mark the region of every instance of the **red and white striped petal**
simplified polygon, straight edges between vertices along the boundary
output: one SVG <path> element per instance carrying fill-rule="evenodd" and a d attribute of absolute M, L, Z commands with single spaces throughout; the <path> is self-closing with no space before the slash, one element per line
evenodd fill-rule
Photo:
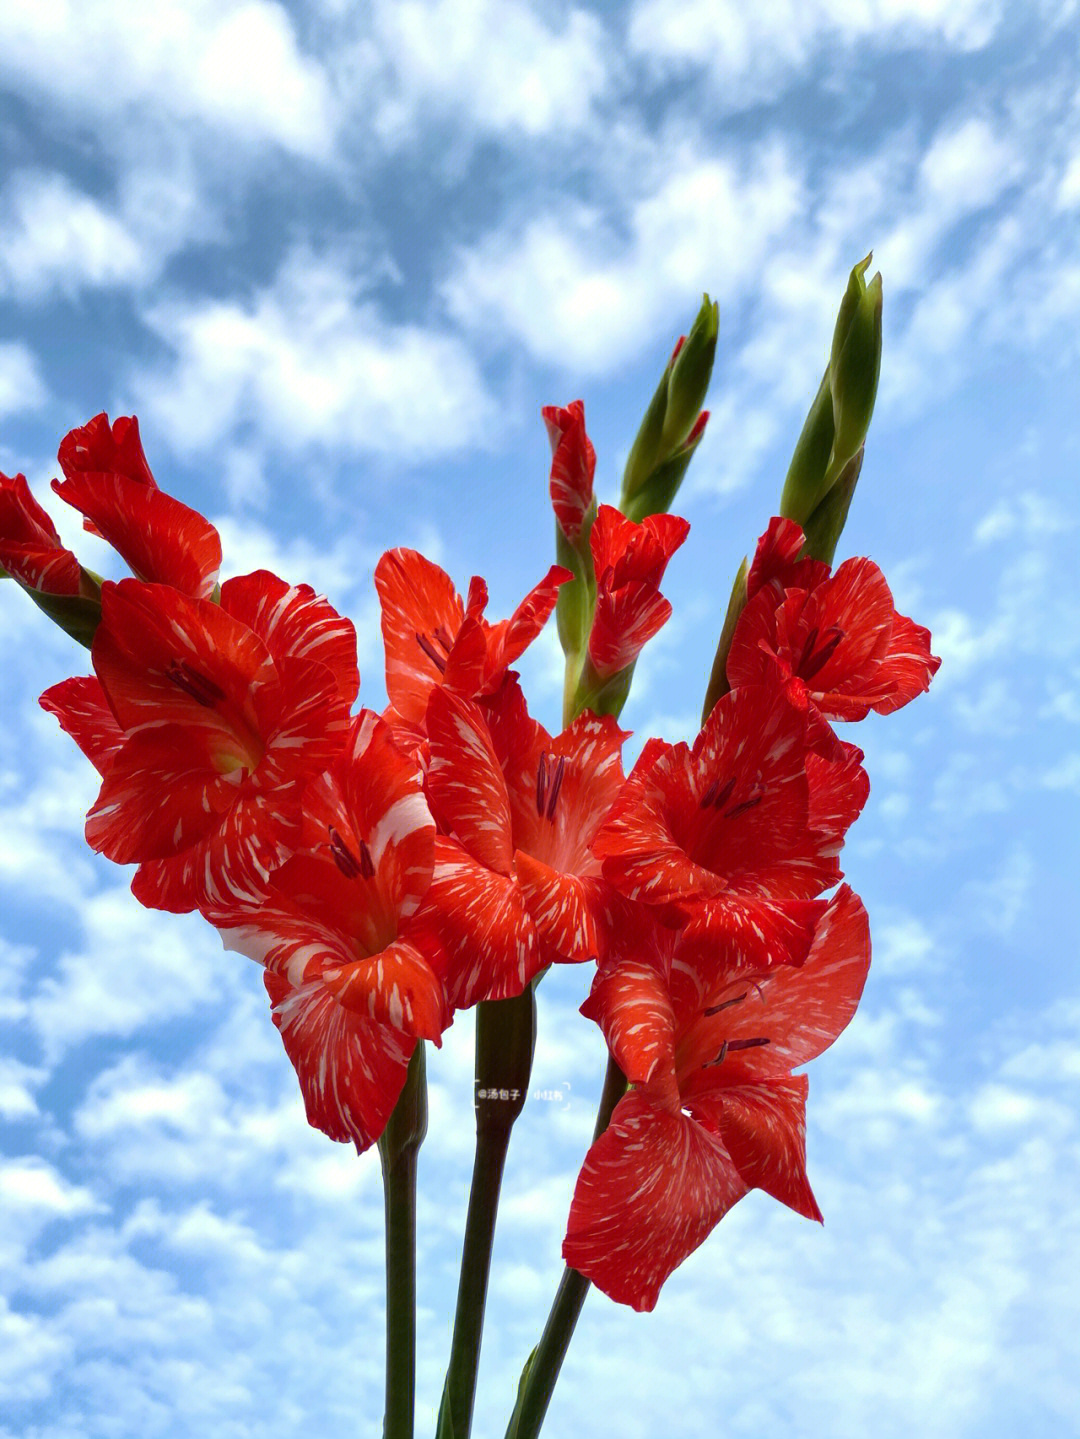
<path fill-rule="evenodd" d="M 96 632 L 92 652 L 93 664 L 117 720 L 129 732 L 143 725 L 169 722 L 218 728 L 224 715 L 233 727 L 256 726 L 256 705 L 260 688 L 279 685 L 278 673 L 264 644 L 253 632 L 213 603 L 189 598 L 170 586 L 145 584 L 135 579 L 105 583 L 102 588 L 103 619 Z"/>
<path fill-rule="evenodd" d="M 872 707 L 879 714 L 891 713 L 928 689 L 931 680 L 940 666 L 940 659 L 930 653 L 931 632 L 898 613 L 894 617 L 888 650 L 879 665 L 878 674 L 882 686 L 887 688 L 887 695 L 873 702 Z"/>
<path fill-rule="evenodd" d="M 596 458 L 595 450 L 586 433 L 583 401 L 575 400 L 567 407 L 545 406 L 541 412 L 552 448 L 552 462 L 550 474 L 550 494 L 558 524 L 571 544 L 575 543 L 581 531 L 586 511 L 592 500 Z"/>
<path fill-rule="evenodd" d="M 714 1125 L 741 1178 L 748 1188 L 759 1188 L 806 1217 L 820 1221 L 822 1216 L 807 1179 L 805 1163 L 805 1101 L 809 1083 L 805 1075 L 768 1077 L 749 1083 L 727 1084 L 717 1079 L 684 1092 L 684 1102 L 710 1126 Z"/>
<path fill-rule="evenodd" d="M 599 1024 L 611 1054 L 632 1085 L 649 1085 L 653 1099 L 674 1110 L 678 1105 L 674 1055 L 676 1031 L 667 973 L 667 957 L 661 951 L 664 937 L 646 934 L 640 938 L 641 957 L 620 956 L 617 962 L 602 967 L 595 976 L 588 997 L 581 1007 L 581 1014 Z"/>
<path fill-rule="evenodd" d="M 516 661 L 542 630 L 555 607 L 560 586 L 573 578 L 572 571 L 558 565 L 553 565 L 542 580 L 525 596 L 510 618 L 487 627 L 487 650 L 483 686 L 483 693 L 493 692 L 501 684 L 507 667 Z"/>
<path fill-rule="evenodd" d="M 447 951 L 447 989 L 453 1009 L 468 1008 L 481 1000 L 514 997 L 544 967 L 535 928 L 516 880 L 482 866 L 452 840 L 437 838 L 434 880 L 419 915 L 434 926 Z"/>
<path fill-rule="evenodd" d="M 286 656 L 276 664 L 278 684 L 261 686 L 254 696 L 256 732 L 263 751 L 262 761 L 255 773 L 258 786 L 264 790 L 324 772 L 342 753 L 348 732 L 348 715 L 333 673 L 318 661 Z"/>
<path fill-rule="evenodd" d="M 323 971 L 323 982 L 343 1007 L 417 1038 L 430 1040 L 439 1046 L 442 1032 L 450 1022 L 451 1016 L 443 983 L 432 969 L 427 957 L 408 940 L 402 938 L 394 941 L 381 952 L 338 968 L 328 968 Z"/>
<path fill-rule="evenodd" d="M 619 1102 L 609 1127 L 591 1147 L 577 1181 L 562 1253 L 565 1261 L 615 1300 L 642 1312 L 654 1309 L 663 1282 L 702 1242 L 747 1189 L 717 1136 L 678 1110 L 672 1112 L 656 1107 L 644 1092 L 632 1091 Z"/>
<path fill-rule="evenodd" d="M 5 571 L 25 587 L 49 594 L 76 595 L 80 588 L 80 567 L 74 553 L 64 548 L 51 518 L 34 497 L 23 474 L 11 477 L 0 473 L 0 570 Z"/>
<path fill-rule="evenodd" d="M 92 530 L 115 548 L 139 578 L 147 582 L 168 584 L 195 598 L 206 599 L 213 593 L 221 563 L 221 541 L 215 528 L 203 516 L 156 487 L 121 474 L 85 472 L 52 484 L 57 494 L 87 517 Z"/>
<path fill-rule="evenodd" d="M 379 1139 L 404 1085 L 408 1064 L 416 1041 L 403 1033 L 341 1006 L 320 981 L 295 988 L 286 977 L 269 972 L 263 977 L 272 1005 L 272 1015 L 299 1080 L 309 1123 L 337 1141 L 352 1141 L 361 1152 Z"/>
<path fill-rule="evenodd" d="M 156 484 L 145 457 L 137 417 L 119 417 L 110 424 L 107 413 L 101 412 L 84 425 L 71 430 L 60 444 L 58 459 L 65 476 L 71 478 L 86 472 L 114 472 L 152 487 Z"/>
<path fill-rule="evenodd" d="M 807 957 L 801 965 L 778 965 L 765 974 L 755 969 L 732 966 L 726 975 L 710 969 L 699 944 L 685 934 L 679 936 L 673 968 L 673 989 L 678 1017 L 684 1029 L 683 1050 L 686 1069 L 709 1063 L 725 1043 L 765 1037 L 769 1044 L 730 1052 L 713 1073 L 716 1079 L 782 1076 L 828 1049 L 854 1016 L 870 965 L 870 932 L 865 907 L 846 884 L 820 911 Z"/>
<path fill-rule="evenodd" d="M 332 671 L 343 699 L 349 708 L 356 700 L 359 684 L 356 650 L 356 634 L 352 622 L 338 614 L 324 596 L 317 595 L 310 585 L 290 585 L 267 570 L 261 570 L 229 579 L 221 586 L 220 607 L 253 630 L 263 641 L 276 663 L 288 657 L 319 661 Z"/>
<path fill-rule="evenodd" d="M 748 601 L 752 602 L 759 591 L 766 586 L 772 586 L 775 606 L 784 589 L 792 588 L 811 589 L 829 574 L 829 566 L 820 561 L 808 558 L 802 560 L 798 558 L 805 539 L 802 529 L 792 520 L 774 516 L 759 541 L 747 577 L 746 585 Z"/>
<path fill-rule="evenodd" d="M 87 816 L 86 838 L 91 847 L 120 864 L 174 856 L 210 835 L 236 800 L 238 788 L 216 768 L 206 746 L 207 734 L 167 723 L 129 736 L 117 752 L 103 778 L 100 794 Z"/>
<path fill-rule="evenodd" d="M 395 745 L 389 726 L 372 711 L 363 710 L 351 722 L 349 738 L 340 770 L 341 788 L 356 837 L 364 841 L 379 886 L 400 919 L 415 914 L 432 880 L 436 827 L 420 786 L 416 764 Z"/>
<path fill-rule="evenodd" d="M 861 812 L 869 795 L 870 784 L 868 775 L 862 764 L 864 753 L 859 747 L 837 740 L 834 759 L 827 759 L 816 753 L 807 753 L 806 763 L 809 786 L 809 821 L 812 828 L 822 839 L 823 852 L 838 853 L 843 844 L 847 831 Z"/>
<path fill-rule="evenodd" d="M 432 691 L 427 712 L 427 730 L 431 750 L 425 777 L 425 789 L 435 818 L 473 857 L 488 868 L 508 876 L 513 858 L 509 797 L 504 776 L 482 711 L 477 703 L 440 687 Z"/>
<path fill-rule="evenodd" d="M 594 961 L 598 958 L 599 943 L 595 913 L 599 905 L 598 891 L 601 881 L 557 871 L 521 851 L 514 855 L 514 869 L 525 905 L 535 925 L 544 964 Z"/>
<path fill-rule="evenodd" d="M 385 552 L 375 568 L 375 582 L 382 608 L 382 627 L 386 656 L 386 687 L 391 703 L 407 722 L 422 724 L 431 690 L 442 683 L 446 662 L 465 614 L 462 602 L 446 572 L 415 551 L 401 548 Z"/>
<path fill-rule="evenodd" d="M 64 732 L 71 736 L 99 773 L 103 774 L 124 742 L 125 734 L 118 724 L 96 676 L 75 676 L 50 687 L 39 698 L 39 704 L 48 712 L 56 716 Z"/>

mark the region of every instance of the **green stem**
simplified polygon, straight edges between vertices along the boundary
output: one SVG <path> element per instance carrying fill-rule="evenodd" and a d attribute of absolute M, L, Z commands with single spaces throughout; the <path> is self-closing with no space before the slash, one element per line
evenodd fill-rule
<path fill-rule="evenodd" d="M 415 1303 L 416 1281 L 415 1255 L 417 1158 L 427 1127 L 427 1103 L 424 1043 L 418 1042 L 410 1062 L 405 1084 L 378 1145 L 383 1175 L 386 1230 L 386 1388 L 383 1439 L 412 1439 L 414 1426 L 415 1362 Z"/>
<path fill-rule="evenodd" d="M 562 1277 L 540 1341 L 525 1366 L 519 1386 L 517 1401 L 506 1432 L 506 1439 L 537 1439 L 580 1313 L 590 1287 L 590 1281 L 568 1266 Z M 607 1127 L 618 1101 L 626 1091 L 627 1080 L 613 1058 L 609 1058 L 593 1139 L 594 1144 Z"/>
<path fill-rule="evenodd" d="M 452 1345 L 438 1422 L 437 1439 L 468 1439 L 471 1429 L 495 1227 L 503 1172 L 513 1125 L 524 1105 L 530 1079 L 535 1037 L 535 997 L 530 985 L 522 995 L 506 1000 L 480 1002 L 477 1008 L 476 1061 L 476 1113 L 477 1141 L 463 1249 Z"/>

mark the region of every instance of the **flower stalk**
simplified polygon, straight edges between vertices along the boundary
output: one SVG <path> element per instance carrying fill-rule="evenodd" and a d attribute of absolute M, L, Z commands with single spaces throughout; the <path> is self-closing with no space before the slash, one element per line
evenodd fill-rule
<path fill-rule="evenodd" d="M 383 1439 L 412 1439 L 414 1431 L 415 1378 L 416 1216 L 417 1155 L 427 1131 L 428 1111 L 424 1043 L 419 1042 L 410 1061 L 404 1087 L 378 1144 L 383 1177 L 386 1230 L 386 1385 Z"/>
<path fill-rule="evenodd" d="M 536 1029 L 535 992 L 530 984 L 521 995 L 507 999 L 481 1002 L 477 1007 L 475 1104 L 477 1140 L 464 1241 L 451 1351 L 438 1422 L 437 1439 L 468 1439 L 471 1429 L 495 1226 L 503 1173 L 513 1125 L 523 1108 L 531 1075 Z"/>
<path fill-rule="evenodd" d="M 520 1382 L 516 1404 L 506 1432 L 506 1439 L 535 1439 L 539 1434 L 568 1348 L 590 1287 L 590 1281 L 567 1265 L 562 1277 L 540 1341 L 526 1362 Z M 593 1144 L 606 1129 L 616 1106 L 626 1091 L 628 1081 L 614 1059 L 609 1058 L 593 1136 Z"/>

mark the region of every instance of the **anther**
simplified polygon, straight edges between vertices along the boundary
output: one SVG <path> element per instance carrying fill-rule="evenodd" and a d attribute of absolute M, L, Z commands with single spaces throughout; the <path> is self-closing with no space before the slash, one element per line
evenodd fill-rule
<path fill-rule="evenodd" d="M 811 678 L 819 672 L 833 655 L 838 646 L 845 636 L 845 631 L 839 627 L 833 625 L 828 632 L 826 641 L 818 652 L 811 657 L 805 655 L 796 670 L 802 679 L 806 680 Z"/>
<path fill-rule="evenodd" d="M 724 817 L 730 819 L 735 817 L 757 806 L 763 799 L 765 795 L 765 788 L 759 784 L 754 786 L 754 790 L 746 800 L 742 801 L 726 811 Z"/>
<path fill-rule="evenodd" d="M 415 638 L 419 647 L 442 674 L 446 669 L 446 659 L 440 655 L 429 637 L 420 632 L 415 632 Z"/>
<path fill-rule="evenodd" d="M 707 789 L 700 802 L 702 808 L 712 806 L 718 809 L 723 805 L 733 792 L 736 782 L 736 776 L 732 776 L 722 784 L 719 779 L 714 780 Z"/>
<path fill-rule="evenodd" d="M 747 998 L 748 991 L 744 991 L 743 993 L 733 998 L 724 1001 L 716 1005 L 706 1008 L 703 1012 L 705 1016 L 712 1016 L 732 1006 L 742 1002 Z"/>
<path fill-rule="evenodd" d="M 546 750 L 540 756 L 538 764 L 536 786 L 536 802 L 537 812 L 540 817 L 544 816 L 546 788 Z"/>
<path fill-rule="evenodd" d="M 182 660 L 172 660 L 166 670 L 167 676 L 174 684 L 204 707 L 210 708 L 227 697 L 225 693 L 214 681 Z"/>
<path fill-rule="evenodd" d="M 368 878 L 373 872 L 370 857 L 367 853 L 366 846 L 361 845 L 362 856 L 367 856 L 367 870 L 366 874 L 362 859 L 357 860 L 336 830 L 331 826 L 328 831 L 330 838 L 329 848 L 336 864 L 346 878 L 353 879 L 362 873 Z"/>
<path fill-rule="evenodd" d="M 563 779 L 566 761 L 564 756 L 560 756 L 553 777 L 546 807 L 546 816 L 549 821 L 553 821 L 557 802 Z"/>

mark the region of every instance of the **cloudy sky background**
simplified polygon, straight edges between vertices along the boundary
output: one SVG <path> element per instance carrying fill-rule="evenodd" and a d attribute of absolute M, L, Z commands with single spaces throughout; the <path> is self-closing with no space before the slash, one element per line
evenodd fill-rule
<path fill-rule="evenodd" d="M 693 524 L 665 584 L 676 615 L 644 656 L 624 720 L 638 735 L 691 736 L 734 568 L 766 523 L 821 367 L 847 270 L 872 247 L 885 284 L 885 349 L 878 409 L 842 553 L 869 553 L 886 569 L 900 608 L 932 627 L 943 665 L 929 698 L 859 728 L 874 789 L 845 851 L 846 874 L 872 913 L 875 963 L 857 1020 L 811 1073 L 808 1157 L 824 1230 L 754 1193 L 671 1279 L 651 1317 L 590 1296 L 544 1432 L 565 1439 L 605 1429 L 629 1439 L 775 1435 L 775 1439 L 1080 1433 L 1074 1342 L 1080 1326 L 1080 1003 L 1074 899 L 1080 758 L 1080 506 L 1080 163 L 1076 5 L 995 0 L 639 0 L 624 8 L 484 0 L 271 3 L 267 0 L 16 0 L 0 9 L 0 469 L 25 472 L 44 498 L 61 435 L 96 412 L 137 413 L 157 479 L 222 529 L 226 575 L 264 566 L 325 591 L 358 625 L 364 704 L 385 702 L 371 568 L 390 545 L 420 547 L 462 583 L 483 572 L 502 616 L 552 561 L 542 404 L 584 398 L 602 499 L 614 500 L 625 452 L 672 343 L 708 292 L 720 301 L 721 336 L 707 433 L 677 507 Z M 121 874 L 81 841 L 96 777 L 35 699 L 87 659 L 8 584 L 0 588 L 0 1436 L 4 1439 L 237 1439 L 381 1432 L 382 1222 L 378 1166 L 309 1130 L 255 970 L 200 921 L 141 911 Z M 516 1133 L 505 1190 L 475 1432 L 499 1435 L 561 1270 L 558 1249 L 604 1066 L 600 1036 L 576 1011 L 589 980 L 583 969 L 553 974 L 542 987 L 536 1090 Z M 431 1133 L 422 1153 L 418 1433 L 431 1432 L 445 1363 L 471 1154 L 471 1022 L 461 1015 L 431 1066 Z M 554 635 L 545 633 L 523 667 L 533 711 L 557 725 L 561 673 Z M 118 576 L 107 553 L 47 498 L 85 563 Z"/>

